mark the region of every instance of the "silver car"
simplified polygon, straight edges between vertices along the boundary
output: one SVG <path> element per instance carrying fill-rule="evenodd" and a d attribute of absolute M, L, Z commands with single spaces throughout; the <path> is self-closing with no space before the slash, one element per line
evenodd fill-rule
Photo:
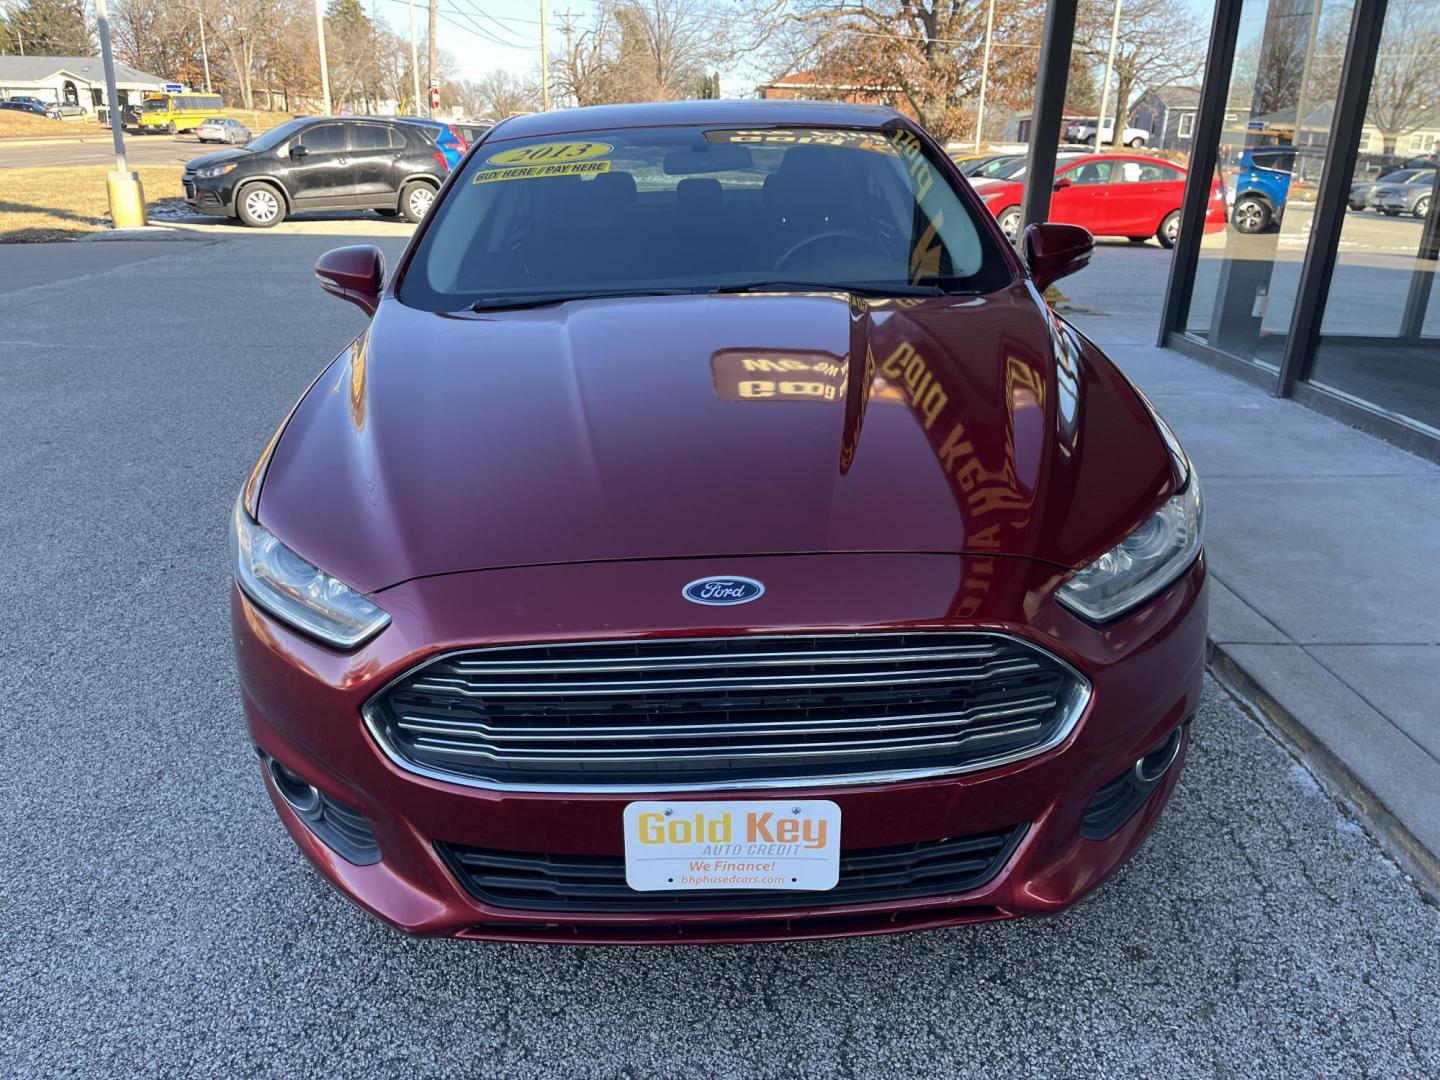
<path fill-rule="evenodd" d="M 218 142 L 236 145 L 246 145 L 252 138 L 250 130 L 236 119 L 227 117 L 213 117 L 205 119 L 195 130 L 199 142 Z"/>
<path fill-rule="evenodd" d="M 1403 183 L 1413 177 L 1418 169 L 1404 169 L 1370 180 L 1353 182 L 1348 198 L 1348 204 L 1351 209 L 1362 210 L 1367 208 L 1378 209 L 1375 201 L 1377 189 L 1385 185 Z"/>
<path fill-rule="evenodd" d="M 1376 186 L 1373 197 L 1373 205 L 1388 216 L 1396 216 L 1405 212 L 1424 219 L 1429 210 L 1438 171 L 1434 169 L 1414 170 L 1413 175 L 1402 180 L 1397 179 L 1401 174 L 1394 174 Z"/>

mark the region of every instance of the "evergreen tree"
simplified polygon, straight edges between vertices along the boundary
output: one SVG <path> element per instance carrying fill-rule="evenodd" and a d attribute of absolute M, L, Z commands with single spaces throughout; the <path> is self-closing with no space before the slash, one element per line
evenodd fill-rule
<path fill-rule="evenodd" d="M 86 23 L 83 0 L 23 0 L 10 11 L 8 35 L 23 41 L 25 54 L 29 56 L 95 56 L 96 48 Z M 19 52 L 17 39 L 14 51 Z"/>

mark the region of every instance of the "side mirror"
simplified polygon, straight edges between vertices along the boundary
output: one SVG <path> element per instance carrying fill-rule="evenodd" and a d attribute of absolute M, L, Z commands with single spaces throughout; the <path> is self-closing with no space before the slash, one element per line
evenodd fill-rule
<path fill-rule="evenodd" d="M 289 149 L 288 153 L 290 158 L 295 161 L 299 161 L 308 156 L 309 152 L 308 148 L 302 145 L 297 144 Z"/>
<path fill-rule="evenodd" d="M 1030 225 L 1025 231 L 1023 243 L 1024 259 L 1035 286 L 1042 291 L 1055 281 L 1084 268 L 1090 261 L 1094 245 L 1093 237 L 1088 230 L 1075 225 L 1047 222 Z"/>
<path fill-rule="evenodd" d="M 384 281 L 385 266 L 382 252 L 374 245 L 355 245 L 337 248 L 323 254 L 315 263 L 315 273 L 325 291 L 355 304 L 365 310 L 368 315 L 373 315 L 378 305 Z"/>
<path fill-rule="evenodd" d="M 1053 190 L 1058 191 L 1072 186 L 1073 182 L 1069 177 L 1061 177 L 1056 179 L 1053 185 Z"/>

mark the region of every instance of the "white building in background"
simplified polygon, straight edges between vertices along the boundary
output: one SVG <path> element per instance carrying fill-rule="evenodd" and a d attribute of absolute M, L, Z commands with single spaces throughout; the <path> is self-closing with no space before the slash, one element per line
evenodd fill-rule
<path fill-rule="evenodd" d="M 105 81 L 102 61 L 97 57 L 73 57 L 0 55 L 0 98 L 27 96 L 39 98 L 42 102 L 69 103 L 77 105 L 93 116 L 105 103 Z M 121 107 L 139 103 L 144 93 L 163 91 L 166 80 L 116 61 L 115 67 Z"/>

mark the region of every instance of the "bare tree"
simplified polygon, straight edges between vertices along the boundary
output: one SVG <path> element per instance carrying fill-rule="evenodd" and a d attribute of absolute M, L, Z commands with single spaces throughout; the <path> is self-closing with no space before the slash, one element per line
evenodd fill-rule
<path fill-rule="evenodd" d="M 842 87 L 862 87 L 873 95 L 891 94 L 910 108 L 922 123 L 941 139 L 960 137 L 973 129 L 973 118 L 965 102 L 978 94 L 981 76 L 987 0 L 873 0 L 861 3 L 802 0 L 792 17 L 814 30 L 813 71 L 839 95 L 847 92 Z M 996 0 L 994 37 L 986 100 L 999 106 L 1022 104 L 1033 91 L 1036 68 L 1035 49 L 1044 15 L 1043 5 L 1017 0 Z"/>
<path fill-rule="evenodd" d="M 1440 9 L 1434 4 L 1403 0 L 1389 6 L 1365 120 L 1381 133 L 1384 154 L 1394 154 L 1400 135 L 1415 128 L 1427 114 L 1440 106 Z"/>
<path fill-rule="evenodd" d="M 1181 0 L 1123 0 L 1114 58 L 1115 94 L 1113 140 L 1117 146 L 1123 142 L 1125 123 L 1134 96 L 1144 88 L 1194 82 L 1205 60 L 1206 30 Z M 1113 24 L 1114 0 L 1093 0 L 1082 5 L 1077 25 L 1075 47 L 1102 65 L 1108 56 Z M 1304 3 L 1308 0 L 1280 0 L 1289 3 Z M 1101 133 L 1097 130 L 1097 147 Z"/>
<path fill-rule="evenodd" d="M 510 116 L 537 111 L 541 105 L 540 87 L 534 79 L 525 78 L 503 69 L 496 69 L 486 73 L 477 80 L 459 82 L 457 86 L 459 101 L 472 116 L 489 117 L 497 122 Z"/>
<path fill-rule="evenodd" d="M 551 75 L 559 91 L 582 105 L 627 101 L 660 100 L 692 97 L 712 85 L 705 81 L 709 71 L 727 66 L 759 49 L 777 28 L 783 0 L 599 0 L 591 29 L 569 36 L 564 53 L 552 60 Z"/>

